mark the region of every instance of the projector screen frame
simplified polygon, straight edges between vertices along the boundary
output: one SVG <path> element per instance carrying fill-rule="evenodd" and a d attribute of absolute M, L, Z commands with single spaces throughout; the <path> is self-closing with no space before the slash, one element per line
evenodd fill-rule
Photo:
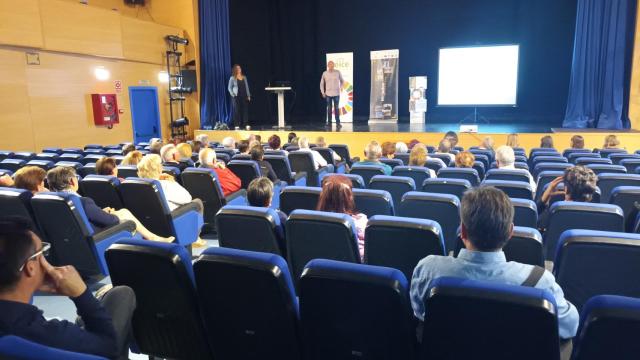
<path fill-rule="evenodd" d="M 464 108 L 482 108 L 493 107 L 516 108 L 518 107 L 519 90 L 520 80 L 519 82 L 521 51 L 521 44 L 515 43 L 507 43 L 505 44 L 493 44 L 471 45 L 447 46 L 438 48 L 438 70 L 436 80 L 438 86 L 438 90 L 436 93 L 437 98 L 436 107 L 451 108 L 455 107 Z M 516 93 L 515 100 L 515 104 L 451 104 L 441 105 L 439 102 L 440 98 L 439 94 L 440 88 L 440 54 L 441 50 L 446 49 L 472 48 L 489 47 L 499 47 L 501 46 L 517 46 L 518 52 L 518 62 L 516 80 L 516 85 L 515 89 Z"/>

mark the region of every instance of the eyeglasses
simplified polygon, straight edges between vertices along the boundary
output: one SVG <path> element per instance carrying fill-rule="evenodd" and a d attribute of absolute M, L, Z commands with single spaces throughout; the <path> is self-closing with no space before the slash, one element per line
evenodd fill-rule
<path fill-rule="evenodd" d="M 42 242 L 42 248 L 38 251 L 26 259 L 23 264 L 19 269 L 18 271 L 21 272 L 26 264 L 28 262 L 35 259 L 40 255 L 44 255 L 45 257 L 49 255 L 49 251 L 51 247 L 51 244 L 47 242 Z"/>

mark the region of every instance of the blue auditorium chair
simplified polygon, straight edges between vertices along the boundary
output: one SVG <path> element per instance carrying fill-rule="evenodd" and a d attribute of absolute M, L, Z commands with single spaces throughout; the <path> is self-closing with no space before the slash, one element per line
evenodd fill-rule
<path fill-rule="evenodd" d="M 62 154 L 62 149 L 57 147 L 48 147 L 42 149 L 42 152 L 47 153 L 54 153 L 60 155 L 58 154 Z"/>
<path fill-rule="evenodd" d="M 117 210 L 123 208 L 123 204 L 118 189 L 120 182 L 118 178 L 114 176 L 94 175 L 89 175 L 80 180 L 79 183 L 80 193 L 84 196 L 91 198 L 100 208 L 104 208 L 109 207 Z"/>
<path fill-rule="evenodd" d="M 50 347 L 27 340 L 23 338 L 11 335 L 5 335 L 0 338 L 0 358 L 4 359 L 27 360 L 39 360 L 43 359 L 52 360 L 106 360 L 106 358 L 96 356 L 88 354 L 83 354 Z"/>
<path fill-rule="evenodd" d="M 278 179 L 285 182 L 289 185 L 296 186 L 306 186 L 307 178 L 306 172 L 298 172 L 296 173 L 292 171 L 289 161 L 286 155 L 282 154 L 283 155 L 265 155 L 264 160 L 268 162 L 272 167 Z"/>
<path fill-rule="evenodd" d="M 217 160 L 224 162 L 226 164 L 230 162 L 231 158 L 232 157 L 227 154 L 228 153 L 218 152 L 218 149 L 216 149 L 216 156 Z"/>
<path fill-rule="evenodd" d="M 287 152 L 285 150 L 281 150 L 265 149 L 264 152 L 265 155 L 270 155 L 287 156 Z"/>
<path fill-rule="evenodd" d="M 537 175 L 536 179 L 537 189 L 536 193 L 535 200 L 538 201 L 546 188 L 547 184 L 548 184 L 558 177 L 562 177 L 564 175 L 564 171 L 557 171 L 548 170 L 541 172 Z"/>
<path fill-rule="evenodd" d="M 117 144 L 113 144 L 104 146 L 103 147 L 104 150 L 108 150 L 121 149 L 123 145 Z"/>
<path fill-rule="evenodd" d="M 499 189 L 506 193 L 510 198 L 520 198 L 522 199 L 533 200 L 534 196 L 534 192 L 529 182 L 516 181 L 494 180 L 489 180 L 485 179 L 482 183 L 482 185 L 487 186 L 491 186 Z"/>
<path fill-rule="evenodd" d="M 569 159 L 570 162 L 572 160 L 568 157 L 572 154 L 577 154 L 592 153 L 591 150 L 587 149 L 575 149 L 571 148 L 569 149 L 565 149 L 562 154 L 562 156 L 568 159 Z"/>
<path fill-rule="evenodd" d="M 292 170 L 297 173 L 300 172 L 305 172 L 307 175 L 307 186 L 320 186 L 320 179 L 323 174 L 332 172 L 330 166 L 325 166 L 318 168 L 316 167 L 315 162 L 311 153 L 306 151 L 294 151 L 289 153 L 288 157 Z"/>
<path fill-rule="evenodd" d="M 620 165 L 620 163 L 624 160 L 631 159 L 640 160 L 640 155 L 636 154 L 618 153 L 620 154 L 613 154 L 609 155 L 609 159 L 611 159 L 613 164 L 616 165 Z"/>
<path fill-rule="evenodd" d="M 5 217 L 15 216 L 29 219 L 36 224 L 31 204 L 32 194 L 29 190 L 5 187 L 0 187 L 0 216 Z"/>
<path fill-rule="evenodd" d="M 608 158 L 613 154 L 625 154 L 629 153 L 626 151 L 628 150 L 622 149 L 608 148 L 610 149 L 599 149 L 598 151 L 599 155 L 603 158 Z"/>
<path fill-rule="evenodd" d="M 248 206 L 228 205 L 222 208 L 215 216 L 216 228 L 218 235 L 218 239 L 221 247 L 277 254 L 277 255 L 286 256 L 286 250 L 284 234 L 284 225 L 275 210 L 268 208 Z"/>
<path fill-rule="evenodd" d="M 616 187 L 623 186 L 633 186 L 637 187 L 640 186 L 640 174 L 629 174 L 607 173 L 601 173 L 598 177 L 597 185 L 601 191 L 601 202 L 606 203 L 610 203 L 611 194 Z"/>
<path fill-rule="evenodd" d="M 402 161 L 404 166 L 407 166 L 409 163 L 410 154 L 408 153 L 395 153 L 393 157 Z"/>
<path fill-rule="evenodd" d="M 437 222 L 441 228 L 445 244 L 446 255 L 453 250 L 455 245 L 457 228 L 460 226 L 460 201 L 457 196 L 450 194 L 429 193 L 419 192 L 410 192 L 405 194 L 397 211 L 398 216 L 431 220 Z"/>
<path fill-rule="evenodd" d="M 596 158 L 601 158 L 599 154 L 595 153 L 593 153 L 589 151 L 590 152 L 580 153 L 573 153 L 568 155 L 567 158 L 570 163 L 576 164 L 577 159 L 582 158 L 593 158 L 598 159 Z"/>
<path fill-rule="evenodd" d="M 564 172 L 564 170 L 573 166 L 575 166 L 569 163 L 538 163 L 533 169 L 532 175 L 536 178 L 543 172 L 548 171 L 559 171 Z"/>
<path fill-rule="evenodd" d="M 370 179 L 369 188 L 373 190 L 384 190 L 390 193 L 392 197 L 394 208 L 398 208 L 400 204 L 403 195 L 408 192 L 417 190 L 413 179 L 409 177 L 378 175 L 377 175 Z"/>
<path fill-rule="evenodd" d="M 100 155 L 105 156 L 105 151 L 101 149 L 85 149 L 82 154 L 85 157 L 89 155 Z"/>
<path fill-rule="evenodd" d="M 19 159 L 27 161 L 27 162 L 35 158 L 36 154 L 32 152 L 22 151 L 18 151 L 20 152 L 14 152 L 11 156 L 10 158 L 13 159 Z"/>
<path fill-rule="evenodd" d="M 623 166 L 627 169 L 627 173 L 637 173 L 636 170 L 640 165 L 640 159 L 622 159 L 618 165 L 622 165 Z"/>
<path fill-rule="evenodd" d="M 361 175 L 353 174 L 347 174 L 327 173 L 320 179 L 321 183 L 323 182 L 326 177 L 335 176 L 344 176 L 350 179 L 352 184 L 352 188 L 355 189 L 364 189 L 366 188 L 364 180 Z"/>
<path fill-rule="evenodd" d="M 485 180 L 497 180 L 514 181 L 518 181 L 522 182 L 529 183 L 529 172 L 525 170 L 521 169 L 492 169 L 487 172 L 485 176 Z"/>
<path fill-rule="evenodd" d="M 288 262 L 294 279 L 299 279 L 306 264 L 311 260 L 319 258 L 359 263 L 361 262 L 357 240 L 357 232 L 354 221 L 350 215 L 307 210 L 295 210 L 290 214 L 286 224 L 286 238 Z"/>
<path fill-rule="evenodd" d="M 51 260 L 54 265 L 73 265 L 83 277 L 98 279 L 109 274 L 104 257 L 105 250 L 112 244 L 118 240 L 132 237 L 137 225 L 131 221 L 124 221 L 116 225 L 103 229 L 96 229 L 87 218 L 79 196 L 69 193 L 42 192 L 37 194 L 30 200 L 36 220 L 46 240 L 51 243 Z M 135 237 L 141 237 L 137 233 Z"/>
<path fill-rule="evenodd" d="M 0 169 L 12 171 L 10 172 L 14 173 L 21 168 L 27 165 L 27 161 L 23 159 L 10 159 L 8 158 L 1 161 L 0 162 Z"/>
<path fill-rule="evenodd" d="M 231 160 L 252 160 L 250 154 L 236 154 L 231 157 Z"/>
<path fill-rule="evenodd" d="M 88 144 L 84 146 L 84 150 L 91 149 L 103 149 L 103 146 L 99 144 Z"/>
<path fill-rule="evenodd" d="M 115 160 L 117 165 L 119 165 L 122 161 L 124 158 L 124 156 L 122 155 L 117 155 L 113 156 L 110 156 L 111 158 Z"/>
<path fill-rule="evenodd" d="M 471 184 L 468 180 L 460 179 L 449 179 L 431 178 L 424 181 L 422 185 L 422 192 L 449 194 L 454 195 L 461 199 L 464 193 L 468 190 L 472 188 Z"/>
<path fill-rule="evenodd" d="M 435 153 L 431 153 L 428 155 L 430 159 L 431 158 L 439 159 L 443 161 L 447 167 L 452 166 L 453 161 L 452 161 L 450 156 L 448 155 L 450 154 Z"/>
<path fill-rule="evenodd" d="M 530 148 L 529 158 L 530 158 L 538 156 L 562 156 L 556 149 L 552 148 L 532 148 L 531 150 Z"/>
<path fill-rule="evenodd" d="M 615 187 L 611 192 L 609 203 L 619 206 L 622 209 L 625 216 L 625 232 L 634 232 L 634 227 L 636 218 L 638 215 L 640 204 L 640 186 L 621 186 L 619 187 Z"/>
<path fill-rule="evenodd" d="M 117 167 L 118 171 L 118 175 L 123 178 L 138 177 L 138 170 L 136 165 L 118 165 Z"/>
<path fill-rule="evenodd" d="M 83 149 L 75 147 L 72 147 L 68 148 L 63 148 L 62 151 L 63 153 L 78 154 L 82 154 Z"/>
<path fill-rule="evenodd" d="M 121 149 L 110 149 L 106 151 L 105 154 L 107 156 L 121 155 L 123 154 Z"/>
<path fill-rule="evenodd" d="M 94 163 L 89 163 L 84 165 L 78 170 L 78 174 L 83 178 L 90 175 L 96 175 L 96 164 Z"/>
<path fill-rule="evenodd" d="M 556 251 L 562 233 L 566 230 L 577 229 L 596 230 L 620 232 L 624 232 L 624 216 L 621 208 L 615 205 L 606 204 L 559 201 L 550 206 L 548 226 L 544 234 L 545 254 L 546 259 L 553 261 L 556 257 Z"/>
<path fill-rule="evenodd" d="M 113 286 L 128 286 L 135 292 L 137 305 L 132 318 L 133 334 L 138 351 L 153 357 L 180 359 L 195 359 L 204 360 L 213 358 L 212 350 L 208 342 L 195 285 L 195 280 L 190 255 L 184 247 L 174 243 L 166 243 L 143 240 L 123 239 L 112 245 L 106 252 L 105 256 L 108 264 Z"/>
<path fill-rule="evenodd" d="M 598 295 L 616 295 L 636 297 L 640 297 L 640 283 L 634 275 L 640 271 L 640 235 L 617 232 L 611 232 L 588 230 L 569 230 L 562 233 L 558 244 L 554 267 L 554 273 L 558 283 L 562 288 L 566 298 L 580 310 L 591 297 Z"/>
<path fill-rule="evenodd" d="M 446 168 L 443 168 L 437 172 L 437 178 L 454 179 L 463 179 L 469 181 L 472 187 L 478 186 L 481 180 L 476 169 L 470 168 L 459 168 L 450 167 Z"/>
<path fill-rule="evenodd" d="M 193 202 L 180 206 L 172 211 L 169 208 L 159 181 L 155 180 L 138 178 L 128 178 L 118 187 L 125 207 L 150 231 L 160 236 L 166 237 L 175 236 L 175 242 L 183 246 L 188 246 L 197 240 L 203 224 L 203 215 L 198 210 L 198 206 Z"/>
<path fill-rule="evenodd" d="M 224 248 L 210 248 L 205 250 L 193 265 L 198 295 L 209 342 L 215 352 L 215 359 L 225 360 L 244 359 L 263 359 L 300 360 L 302 351 L 300 338 L 298 302 L 289 269 L 285 260 L 278 255 Z"/>
<path fill-rule="evenodd" d="M 493 160 L 486 155 L 482 154 L 476 154 L 474 153 L 475 158 L 475 162 L 479 162 L 482 163 L 483 167 L 483 168 L 485 171 L 490 168 L 490 166 L 493 161 Z M 475 165 L 474 168 L 476 168 Z"/>
<path fill-rule="evenodd" d="M 415 333 L 412 313 L 408 295 L 409 285 L 406 278 L 399 270 L 376 266 L 318 259 L 307 263 L 300 281 L 300 309 L 305 359 L 378 359 L 383 360 L 415 358 Z"/>
<path fill-rule="evenodd" d="M 539 231 L 535 228 L 514 226 L 512 236 L 502 250 L 507 261 L 513 261 L 525 264 L 541 266 L 545 266 L 543 239 Z M 458 237 L 454 254 L 457 257 L 461 249 L 465 247 L 458 230 Z"/>
<path fill-rule="evenodd" d="M 43 152 L 38 154 L 34 157 L 34 160 L 48 160 L 54 162 L 54 163 L 58 161 L 59 157 L 59 155 L 55 153 L 47 153 Z"/>
<path fill-rule="evenodd" d="M 337 161 L 334 156 L 334 150 L 330 148 L 313 147 L 313 149 L 319 153 L 325 160 L 329 164 L 333 165 L 335 173 L 345 173 L 347 164 L 345 160 Z"/>
<path fill-rule="evenodd" d="M 511 198 L 511 201 L 514 207 L 514 225 L 519 226 L 533 228 L 537 228 L 538 219 L 538 215 L 537 206 L 535 202 L 531 200 L 527 199 Z"/>
<path fill-rule="evenodd" d="M 214 152 L 215 150 L 217 156 L 221 156 L 219 155 L 222 154 L 226 155 L 228 159 L 231 159 L 234 155 L 238 153 L 238 151 L 234 149 L 218 148 L 214 149 Z"/>
<path fill-rule="evenodd" d="M 401 270 L 407 279 L 411 279 L 414 270 L 419 261 L 429 255 L 446 255 L 443 235 L 440 226 L 437 222 L 430 220 L 380 215 L 376 215 L 368 219 L 365 235 L 366 240 L 364 262 L 370 265 L 384 266 Z"/>
<path fill-rule="evenodd" d="M 387 158 L 382 157 L 384 158 L 380 158 L 380 162 L 388 165 L 393 169 L 397 166 L 404 166 L 404 162 L 400 159 L 394 159 L 396 158 L 391 159 Z"/>
<path fill-rule="evenodd" d="M 432 158 L 428 158 L 423 166 L 432 170 L 437 174 L 441 169 L 446 167 L 446 165 L 442 162 L 436 159 Z"/>
<path fill-rule="evenodd" d="M 486 159 L 487 163 L 485 163 L 485 167 L 489 168 L 488 167 L 494 160 L 495 155 L 494 155 L 493 151 L 485 149 L 470 148 L 469 151 L 476 157 L 477 161 L 479 158 L 486 157 Z"/>
<path fill-rule="evenodd" d="M 287 186 L 280 194 L 280 210 L 287 214 L 291 214 L 295 210 L 299 209 L 310 210 L 316 210 L 322 188 L 318 187 L 292 186 Z"/>
<path fill-rule="evenodd" d="M 516 162 L 528 163 L 528 158 L 524 155 L 519 155 L 514 152 L 515 156 L 514 157 Z"/>
<path fill-rule="evenodd" d="M 79 162 L 71 161 L 57 161 L 59 162 L 55 163 L 55 167 L 68 167 L 73 168 L 77 173 L 83 166 L 83 164 Z"/>
<path fill-rule="evenodd" d="M 385 175 L 384 169 L 382 165 L 370 164 L 362 164 L 356 163 L 350 169 L 349 173 L 352 174 L 360 175 L 363 179 L 367 188 L 369 187 L 370 180 L 375 176 L 380 175 Z"/>
<path fill-rule="evenodd" d="M 49 160 L 31 160 L 24 165 L 26 166 L 35 166 L 47 171 L 53 168 L 55 163 Z"/>
<path fill-rule="evenodd" d="M 474 164 L 472 168 L 476 170 L 481 181 L 483 180 L 486 174 L 486 169 L 484 164 L 480 161 L 474 161 Z"/>
<path fill-rule="evenodd" d="M 58 160 L 61 161 L 80 162 L 81 164 L 83 157 L 81 153 L 67 153 L 65 152 L 59 156 Z"/>
<path fill-rule="evenodd" d="M 91 154 L 84 156 L 84 157 L 81 162 L 85 165 L 87 164 L 94 163 L 95 163 L 102 158 L 106 156 L 103 155 L 95 154 Z"/>
<path fill-rule="evenodd" d="M 613 295 L 600 295 L 592 298 L 587 302 L 581 314 L 581 320 L 577 335 L 574 340 L 572 360 L 596 360 L 605 359 L 628 360 L 636 359 L 640 351 L 640 344 L 637 340 L 637 335 L 640 331 L 640 299 Z"/>
<path fill-rule="evenodd" d="M 567 159 L 561 156 L 536 156 L 531 159 L 531 164 L 534 168 L 536 164 L 541 163 L 567 163 L 568 161 Z"/>
<path fill-rule="evenodd" d="M 416 186 L 420 186 L 426 179 L 430 177 L 429 169 L 425 167 L 410 166 L 406 166 L 397 166 L 393 168 L 392 175 L 394 176 L 398 176 L 411 177 L 416 185 Z"/>
<path fill-rule="evenodd" d="M 594 171 L 595 174 L 598 175 L 605 173 L 609 173 L 626 174 L 627 172 L 625 167 L 621 165 L 596 164 L 588 164 L 587 167 Z"/>
<path fill-rule="evenodd" d="M 426 145 L 426 147 L 428 154 L 431 154 L 435 153 L 436 149 L 436 147 L 431 145 Z"/>
<path fill-rule="evenodd" d="M 560 351 L 555 297 L 549 291 L 528 287 L 509 285 L 488 281 L 478 281 L 447 277 L 440 277 L 432 282 L 424 300 L 425 317 L 420 359 L 549 359 L 560 360 Z M 461 344 L 461 337 L 463 333 L 468 335 Z"/>
<path fill-rule="evenodd" d="M 163 168 L 162 173 L 171 175 L 176 181 L 180 183 L 181 181 L 181 171 L 179 167 L 177 166 L 171 166 L 163 165 Z"/>
<path fill-rule="evenodd" d="M 585 165 L 598 164 L 611 165 L 612 161 L 611 160 L 607 158 L 595 157 L 580 157 L 575 160 L 575 164 L 578 165 Z"/>
<path fill-rule="evenodd" d="M 370 217 L 376 215 L 394 215 L 395 210 L 392 196 L 389 192 L 384 190 L 364 189 L 355 189 L 354 187 L 353 192 L 356 210 Z"/>

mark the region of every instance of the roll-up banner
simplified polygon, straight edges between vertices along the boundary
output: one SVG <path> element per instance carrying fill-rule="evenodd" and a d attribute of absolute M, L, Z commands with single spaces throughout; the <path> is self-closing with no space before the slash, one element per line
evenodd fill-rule
<path fill-rule="evenodd" d="M 399 49 L 393 50 L 370 51 L 371 67 L 370 113 L 370 120 L 384 122 L 397 122 L 398 116 L 398 83 L 399 61 Z"/>
<path fill-rule="evenodd" d="M 353 73 L 354 69 L 353 56 L 353 52 L 347 52 L 345 53 L 332 53 L 326 54 L 326 62 L 333 61 L 335 65 L 336 70 L 340 71 L 343 79 L 343 83 L 340 95 L 339 107 L 340 113 L 340 120 L 344 123 L 353 123 L 353 98 L 354 94 L 353 83 Z M 335 121 L 335 114 L 332 120 Z"/>

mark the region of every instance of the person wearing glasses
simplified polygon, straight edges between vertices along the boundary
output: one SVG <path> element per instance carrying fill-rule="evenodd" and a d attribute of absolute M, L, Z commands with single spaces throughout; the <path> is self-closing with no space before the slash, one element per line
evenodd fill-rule
<path fill-rule="evenodd" d="M 131 338 L 130 320 L 136 305 L 135 294 L 128 286 L 117 286 L 107 291 L 98 299 L 92 295 L 74 266 L 53 267 L 45 258 L 50 248 L 50 244 L 44 242 L 33 232 L 29 221 L 23 218 L 6 218 L 0 218 L 0 336 L 13 335 L 50 347 L 81 353 L 90 354 L 115 359 L 126 359 Z M 59 319 L 47 320 L 42 311 L 30 303 L 36 291 L 42 291 L 71 298 L 83 325 Z"/>

